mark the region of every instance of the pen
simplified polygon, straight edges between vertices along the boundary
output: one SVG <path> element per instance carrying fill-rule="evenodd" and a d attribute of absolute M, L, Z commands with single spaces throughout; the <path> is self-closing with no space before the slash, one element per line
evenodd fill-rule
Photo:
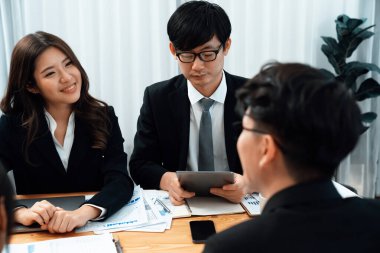
<path fill-rule="evenodd" d="M 113 239 L 116 249 L 116 252 L 119 253 L 123 253 L 122 246 L 121 248 L 120 241 L 117 239 Z"/>
<path fill-rule="evenodd" d="M 166 212 L 171 213 L 170 209 L 160 200 L 157 198 L 156 199 L 154 203 L 158 202 L 163 208 Z"/>

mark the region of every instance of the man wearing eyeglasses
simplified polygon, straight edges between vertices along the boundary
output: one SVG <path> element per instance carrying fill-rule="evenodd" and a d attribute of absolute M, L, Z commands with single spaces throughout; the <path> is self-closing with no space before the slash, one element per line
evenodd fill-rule
<path fill-rule="evenodd" d="M 242 124 L 243 130 L 239 138 L 237 146 L 243 169 L 246 186 L 260 192 L 267 200 L 261 215 L 222 232 L 209 238 L 203 253 L 253 252 L 257 253 L 292 252 L 380 252 L 379 236 L 380 232 L 380 201 L 364 199 L 357 197 L 343 198 L 336 189 L 331 179 L 340 163 L 354 148 L 363 130 L 360 110 L 352 93 L 346 88 L 345 84 L 327 77 L 319 70 L 306 65 L 293 63 L 289 64 L 272 63 L 267 65 L 237 93 L 239 103 L 243 116 Z"/>
<path fill-rule="evenodd" d="M 182 74 L 169 80 L 151 85 L 145 91 L 143 104 L 139 116 L 133 151 L 130 162 L 130 172 L 135 182 L 145 188 L 162 189 L 168 191 L 172 204 L 182 204 L 184 199 L 193 197 L 194 193 L 186 191 L 181 187 L 175 172 L 180 170 L 203 171 L 235 171 L 235 183 L 211 189 L 211 193 L 225 198 L 236 203 L 240 202 L 246 192 L 241 175 L 242 171 L 236 148 L 236 143 L 239 132 L 232 127 L 233 122 L 240 120 L 234 109 L 236 104 L 235 91 L 244 84 L 247 79 L 229 74 L 223 70 L 224 58 L 228 54 L 231 44 L 230 34 L 231 26 L 228 16 L 220 6 L 204 1 L 191 1 L 183 4 L 173 13 L 167 24 L 167 30 L 170 41 L 170 51 L 178 63 Z"/>

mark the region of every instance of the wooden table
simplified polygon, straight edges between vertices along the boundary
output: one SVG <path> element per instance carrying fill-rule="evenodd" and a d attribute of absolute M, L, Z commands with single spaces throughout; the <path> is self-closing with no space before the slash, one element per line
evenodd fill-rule
<path fill-rule="evenodd" d="M 172 252 L 191 253 L 202 252 L 204 245 L 202 244 L 192 244 L 189 222 L 193 220 L 214 220 L 216 231 L 219 232 L 244 221 L 250 218 L 245 212 L 244 214 L 239 214 L 225 215 L 194 217 L 174 219 L 173 220 L 171 229 L 161 233 L 135 232 L 118 232 L 113 234 L 119 237 L 124 252 L 130 253 L 163 252 L 168 253 Z M 91 232 L 81 233 L 51 234 L 47 232 L 39 232 L 33 233 L 16 234 L 11 236 L 10 243 L 27 243 L 44 240 L 61 238 L 88 235 L 92 234 Z M 35 198 L 63 196 L 62 194 L 51 194 L 47 195 L 30 195 L 26 196 L 19 195 L 18 198 Z M 75 193 L 71 194 L 65 194 L 64 196 L 71 196 L 88 194 L 92 193 Z"/>

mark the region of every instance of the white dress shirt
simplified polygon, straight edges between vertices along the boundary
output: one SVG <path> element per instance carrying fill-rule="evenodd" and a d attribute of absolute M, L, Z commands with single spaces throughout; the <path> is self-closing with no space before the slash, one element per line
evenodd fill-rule
<path fill-rule="evenodd" d="M 224 123 L 224 102 L 226 97 L 227 89 L 224 73 L 220 84 L 213 94 L 209 97 L 215 101 L 213 105 L 211 106 L 209 111 L 211 116 L 212 126 L 213 148 L 215 171 L 229 171 L 228 163 L 225 144 Z M 189 144 L 189 150 L 187 160 L 187 170 L 198 171 L 199 134 L 200 120 L 201 120 L 202 110 L 201 106 L 199 102 L 204 96 L 195 89 L 189 80 L 187 80 L 188 96 L 191 104 L 190 109 L 190 121 Z"/>
<path fill-rule="evenodd" d="M 57 127 L 57 123 L 47 110 L 45 108 L 45 114 L 50 132 L 51 132 L 54 143 L 58 154 L 67 173 L 67 171 L 69 158 L 74 140 L 75 120 L 75 116 L 74 112 L 72 112 L 69 118 L 69 119 L 63 144 L 62 146 L 56 138 L 54 134 Z M 84 204 L 90 206 L 97 208 L 101 210 L 101 214 L 96 218 L 92 220 L 99 220 L 103 218 L 106 213 L 106 209 L 92 204 Z"/>
<path fill-rule="evenodd" d="M 57 151 L 64 167 L 67 173 L 68 162 L 71 151 L 74 139 L 75 120 L 74 113 L 75 112 L 72 112 L 69 118 L 69 119 L 63 144 L 62 146 L 56 138 L 54 134 L 57 127 L 57 124 L 53 117 L 49 114 L 49 112 L 45 110 L 45 113 L 49 129 L 52 135 L 53 140 Z"/>

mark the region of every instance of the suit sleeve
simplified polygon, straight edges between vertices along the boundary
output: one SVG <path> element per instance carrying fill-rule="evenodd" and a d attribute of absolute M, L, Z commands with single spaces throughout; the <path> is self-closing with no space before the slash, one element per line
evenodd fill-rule
<path fill-rule="evenodd" d="M 109 116 L 111 124 L 111 129 L 110 136 L 108 139 L 107 147 L 104 155 L 105 157 L 105 163 L 102 169 L 103 179 L 104 177 L 104 183 L 101 191 L 88 201 L 87 203 L 99 206 L 108 209 L 105 215 L 105 219 L 117 211 L 127 203 L 132 197 L 134 185 L 128 174 L 127 167 L 127 155 L 124 151 L 123 144 L 124 140 L 121 133 L 117 118 L 112 107 L 109 107 Z"/>
<path fill-rule="evenodd" d="M 0 119 L 0 166 L 7 172 L 8 172 L 13 169 L 10 163 L 13 156 L 11 153 L 10 146 L 11 127 L 12 128 L 9 117 L 4 115 L 2 115 Z"/>
<path fill-rule="evenodd" d="M 134 149 L 129 163 L 131 175 L 136 184 L 140 185 L 146 189 L 159 189 L 161 177 L 167 170 L 162 165 L 162 158 L 160 146 L 160 140 L 155 122 L 157 122 L 157 117 L 160 116 L 153 113 L 152 100 L 148 87 L 144 94 L 143 104 L 141 108 L 137 124 L 137 130 L 134 141 Z"/>

